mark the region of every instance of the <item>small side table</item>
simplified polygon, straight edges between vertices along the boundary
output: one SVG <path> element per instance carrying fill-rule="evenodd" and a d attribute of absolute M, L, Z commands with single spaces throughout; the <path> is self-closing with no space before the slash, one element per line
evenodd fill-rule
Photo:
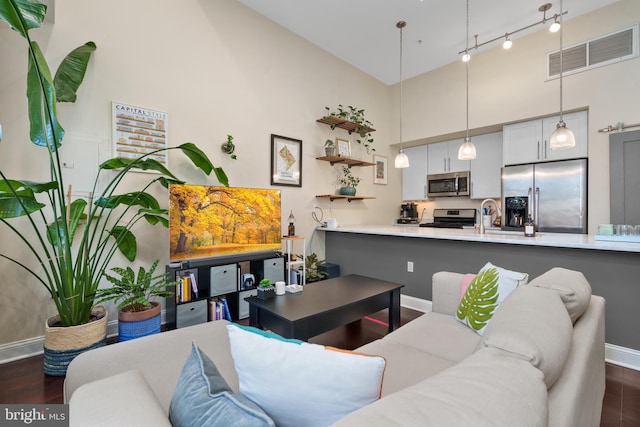
<path fill-rule="evenodd" d="M 299 266 L 301 266 L 302 276 L 300 285 L 305 285 L 306 281 L 306 267 L 305 263 L 306 255 L 306 240 L 304 237 L 296 236 L 283 236 L 282 239 L 285 242 L 287 258 L 287 274 L 286 281 L 287 285 L 291 285 L 291 271 L 295 269 Z M 293 248 L 295 242 L 299 242 L 302 241 L 302 260 L 292 261 L 291 257 Z"/>

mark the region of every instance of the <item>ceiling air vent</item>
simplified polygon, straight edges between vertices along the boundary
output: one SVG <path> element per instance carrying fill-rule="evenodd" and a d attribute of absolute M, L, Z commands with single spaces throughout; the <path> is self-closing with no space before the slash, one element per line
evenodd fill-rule
<path fill-rule="evenodd" d="M 599 37 L 564 49 L 562 53 L 563 59 L 563 75 L 576 73 L 588 70 L 594 68 L 638 57 L 638 24 L 614 33 Z M 558 77 L 560 70 L 560 50 L 547 54 L 547 79 Z"/>

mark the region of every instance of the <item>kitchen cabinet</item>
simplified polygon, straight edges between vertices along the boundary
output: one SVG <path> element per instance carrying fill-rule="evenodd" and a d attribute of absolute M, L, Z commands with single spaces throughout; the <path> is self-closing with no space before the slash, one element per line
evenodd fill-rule
<path fill-rule="evenodd" d="M 458 150 L 463 141 L 464 140 L 459 140 L 447 141 L 428 145 L 428 173 L 433 174 L 453 172 L 468 171 L 470 166 L 469 161 L 467 160 L 458 160 Z"/>
<path fill-rule="evenodd" d="M 428 164 L 427 156 L 428 148 L 427 144 L 422 146 L 411 147 L 403 149 L 404 153 L 409 157 L 409 167 L 402 169 L 402 200 L 423 200 L 427 199 L 426 190 L 426 179 Z"/>
<path fill-rule="evenodd" d="M 550 137 L 555 130 L 559 119 L 559 115 L 507 125 L 503 126 L 503 165 L 510 165 L 542 162 L 546 161 L 584 158 L 588 156 L 588 115 L 586 111 L 564 114 L 563 118 L 568 127 L 573 131 L 576 141 L 575 147 L 551 150 L 549 146 Z"/>
<path fill-rule="evenodd" d="M 471 139 L 476 148 L 476 158 L 470 161 L 470 199 L 478 199 L 492 198 L 499 199 L 501 196 L 501 178 L 502 156 L 503 132 L 496 132 L 494 133 L 479 135 L 471 138 Z"/>

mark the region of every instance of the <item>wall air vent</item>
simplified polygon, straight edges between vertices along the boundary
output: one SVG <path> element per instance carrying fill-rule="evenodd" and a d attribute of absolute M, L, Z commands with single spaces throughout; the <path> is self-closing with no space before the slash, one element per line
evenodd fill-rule
<path fill-rule="evenodd" d="M 633 58 L 638 57 L 638 33 L 639 25 L 637 24 L 631 27 L 565 48 L 562 53 L 563 59 L 563 75 L 567 75 L 618 62 Z M 560 50 L 547 54 L 547 79 L 552 79 L 558 77 L 560 72 Z"/>

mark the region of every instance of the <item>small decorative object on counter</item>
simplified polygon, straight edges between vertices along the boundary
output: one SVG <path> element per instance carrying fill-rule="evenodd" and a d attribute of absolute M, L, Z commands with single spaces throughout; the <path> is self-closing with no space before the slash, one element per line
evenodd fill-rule
<path fill-rule="evenodd" d="M 531 216 L 532 215 L 529 215 L 524 227 L 524 233 L 525 237 L 534 237 L 535 235 L 535 224 Z"/>
<path fill-rule="evenodd" d="M 289 225 L 288 226 L 288 236 L 295 236 L 295 218 L 291 210 L 290 214 L 288 218 Z"/>

